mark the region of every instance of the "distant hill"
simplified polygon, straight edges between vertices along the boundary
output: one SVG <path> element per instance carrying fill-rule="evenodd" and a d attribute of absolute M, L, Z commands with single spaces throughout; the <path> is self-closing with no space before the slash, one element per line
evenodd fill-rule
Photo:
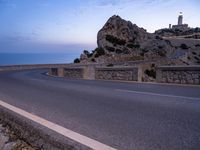
<path fill-rule="evenodd" d="M 146 30 L 137 26 L 137 25 L 123 19 L 119 16 L 115 15 L 108 19 L 108 20 L 101 30 L 97 33 L 97 42 L 98 46 L 94 51 L 90 52 L 86 50 L 81 54 L 80 59 L 76 59 L 76 62 L 86 63 L 88 62 L 111 63 L 131 61 L 141 60 L 148 61 L 155 61 L 156 63 L 163 64 L 172 65 L 179 64 L 183 65 L 200 64 L 200 40 L 198 40 L 199 36 L 197 35 L 200 31 L 200 28 L 189 29 L 183 31 L 179 30 L 165 29 L 157 30 L 154 34 L 146 32 Z M 178 36 L 185 36 L 183 37 L 176 37 Z"/>

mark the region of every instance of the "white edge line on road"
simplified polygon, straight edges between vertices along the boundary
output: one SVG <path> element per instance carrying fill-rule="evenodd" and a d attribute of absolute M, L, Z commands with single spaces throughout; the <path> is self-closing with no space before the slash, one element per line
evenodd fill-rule
<path fill-rule="evenodd" d="M 80 134 L 65 128 L 59 125 L 42 118 L 38 116 L 32 114 L 21 109 L 4 102 L 0 100 L 0 105 L 26 118 L 35 122 L 52 130 L 64 136 L 73 140 L 86 146 L 95 150 L 117 150 L 114 148 L 99 142 L 93 139 L 92 139 Z"/>
<path fill-rule="evenodd" d="M 200 100 L 200 98 L 195 97 L 191 97 L 179 96 L 173 95 L 161 94 L 149 92 L 144 92 L 129 90 L 119 89 L 115 89 L 116 91 L 123 92 L 131 93 L 140 94 L 150 95 L 157 96 L 167 97 L 176 98 L 180 98 L 194 100 Z"/>

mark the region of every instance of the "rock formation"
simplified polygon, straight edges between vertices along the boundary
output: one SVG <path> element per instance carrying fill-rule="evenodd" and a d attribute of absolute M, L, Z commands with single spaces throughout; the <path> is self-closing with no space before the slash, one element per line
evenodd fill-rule
<path fill-rule="evenodd" d="M 142 28 L 140 28 L 135 24 L 133 24 L 129 21 L 122 19 L 118 16 L 112 16 L 98 33 L 97 38 L 98 47 L 102 48 L 109 54 L 127 54 L 132 56 L 134 61 L 134 55 L 136 59 L 137 58 L 140 57 L 140 59 L 149 59 L 164 57 L 166 56 L 167 52 L 171 52 L 173 49 L 169 41 L 164 40 L 160 37 L 150 33 L 146 32 L 146 30 Z"/>
<path fill-rule="evenodd" d="M 126 21 L 122 19 L 118 16 L 112 16 L 107 22 L 104 26 L 98 33 L 97 37 L 97 41 L 98 47 L 100 47 L 107 51 L 107 52 L 126 53 L 130 53 L 134 50 L 141 48 L 141 43 L 148 41 L 148 39 L 152 38 L 152 35 L 146 32 L 147 31 L 142 28 L 139 28 L 137 25 L 133 24 L 129 21 Z"/>
<path fill-rule="evenodd" d="M 155 31 L 155 34 L 161 36 L 167 37 L 176 36 L 182 36 L 186 38 L 189 38 L 187 37 L 193 35 L 195 39 L 195 35 L 196 35 L 198 39 L 198 37 L 200 33 L 200 28 L 196 27 L 197 28 L 188 28 L 184 29 L 168 28 L 160 29 Z"/>
<path fill-rule="evenodd" d="M 123 19 L 115 15 L 108 19 L 108 20 L 101 30 L 98 32 L 97 39 L 98 48 L 97 48 L 91 52 L 86 51 L 82 54 L 80 59 L 82 63 L 87 62 L 110 62 L 108 63 L 122 62 L 140 60 L 153 60 L 161 63 L 162 64 L 189 64 L 191 58 L 186 58 L 191 49 L 187 45 L 183 45 L 180 40 L 180 45 L 176 44 L 173 45 L 173 41 L 170 39 L 161 37 L 163 36 L 158 32 L 154 34 L 146 32 L 146 30 L 137 26 L 137 25 Z M 198 48 L 198 44 L 197 46 L 191 46 L 197 55 L 199 55 L 199 52 L 196 52 L 196 48 Z M 195 56 L 196 60 L 192 62 L 198 63 L 199 56 Z"/>

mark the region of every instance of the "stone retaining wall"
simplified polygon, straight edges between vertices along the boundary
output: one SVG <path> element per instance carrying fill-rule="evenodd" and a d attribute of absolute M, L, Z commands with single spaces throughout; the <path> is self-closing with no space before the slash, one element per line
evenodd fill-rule
<path fill-rule="evenodd" d="M 50 71 L 50 75 L 62 77 L 77 79 L 79 79 L 83 78 L 83 68 L 64 68 L 61 67 L 57 68 L 51 68 Z"/>
<path fill-rule="evenodd" d="M 133 81 L 137 81 L 138 79 L 138 68 L 136 67 L 107 67 L 105 68 L 96 68 L 95 73 L 95 79 L 112 80 L 120 80 Z"/>
<path fill-rule="evenodd" d="M 83 68 L 64 68 L 64 77 L 68 78 L 72 78 L 77 79 L 83 78 Z"/>
<path fill-rule="evenodd" d="M 157 73 L 156 80 L 157 78 L 157 82 L 164 83 L 169 83 L 186 84 L 194 84 L 199 85 L 200 83 L 200 66 L 160 66 L 159 68 L 158 66 L 156 73 Z"/>
<path fill-rule="evenodd" d="M 135 81 L 139 81 L 141 83 L 144 72 L 143 65 L 139 65 L 132 67 L 119 66 L 111 67 L 106 67 L 101 64 L 48 64 L 42 65 L 24 65 L 4 66 L 0 66 L 0 71 L 22 70 L 31 69 L 49 68 L 50 69 L 49 74 L 52 75 L 62 77 L 78 79 L 91 79 L 116 80 Z M 196 84 L 200 85 L 200 67 L 199 65 L 197 66 L 163 66 L 157 67 L 156 72 L 156 82 L 165 83 L 169 83 L 190 84 Z"/>
<path fill-rule="evenodd" d="M 87 79 L 95 79 L 114 80 L 122 80 L 133 81 L 137 81 L 138 79 L 138 68 L 136 67 L 103 67 L 97 68 L 89 66 L 85 67 L 67 68 L 58 67 L 60 68 L 51 68 L 50 70 L 50 74 L 56 76 L 69 78 L 76 79 L 82 79 L 80 78 Z"/>

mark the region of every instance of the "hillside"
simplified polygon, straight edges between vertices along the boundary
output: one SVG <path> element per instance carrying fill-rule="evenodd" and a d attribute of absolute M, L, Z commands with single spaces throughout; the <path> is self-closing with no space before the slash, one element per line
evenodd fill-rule
<path fill-rule="evenodd" d="M 174 37 L 175 34 L 171 34 L 171 36 L 164 36 L 166 35 L 163 30 L 158 30 L 153 34 L 148 32 L 144 29 L 137 26 L 137 25 L 125 20 L 118 16 L 115 15 L 108 19 L 108 20 L 101 30 L 97 33 L 97 42 L 98 46 L 94 51 L 90 52 L 86 50 L 81 55 L 80 60 L 78 59 L 74 62 L 88 63 L 86 62 L 108 63 L 112 63 L 132 61 L 140 60 L 149 61 L 154 61 L 159 64 L 164 65 L 164 64 L 171 65 L 179 64 L 184 65 L 196 64 L 200 64 L 200 40 L 193 38 L 193 30 L 189 31 L 184 31 L 178 35 L 187 35 L 187 38 L 183 37 L 179 38 Z M 178 42 L 174 42 L 177 38 Z M 196 42 L 190 42 L 194 40 Z M 173 38 L 171 37 L 173 35 Z M 186 44 L 189 43 L 189 45 Z"/>
<path fill-rule="evenodd" d="M 189 39 L 190 37 L 195 39 L 196 38 L 198 39 L 199 38 L 200 40 L 199 36 L 200 32 L 200 28 L 196 27 L 197 28 L 193 28 L 183 29 L 185 30 L 181 29 L 175 29 L 177 28 L 172 29 L 174 28 L 168 29 L 169 28 L 164 29 L 160 29 L 156 31 L 155 32 L 156 35 L 168 37 L 173 36 L 182 36 L 186 38 L 188 37 Z M 190 36 L 193 35 L 192 37 Z"/>

